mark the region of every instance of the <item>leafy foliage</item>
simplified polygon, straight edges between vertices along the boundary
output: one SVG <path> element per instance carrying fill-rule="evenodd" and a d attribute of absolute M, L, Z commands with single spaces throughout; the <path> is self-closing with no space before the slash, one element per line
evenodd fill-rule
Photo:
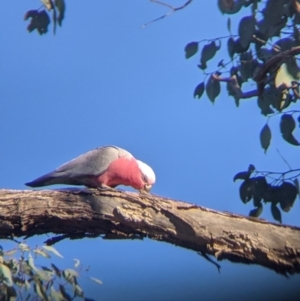
<path fill-rule="evenodd" d="M 51 257 L 48 251 L 62 258 L 62 256 L 53 246 L 43 246 L 32 249 L 25 243 L 20 243 L 15 249 L 8 251 L 4 251 L 0 245 L 0 300 L 16 300 L 18 296 L 22 300 L 44 300 L 66 301 L 73 300 L 77 298 L 81 298 L 85 300 L 92 300 L 85 298 L 83 289 L 79 285 L 78 280 L 80 273 L 84 270 L 77 258 L 74 265 L 75 269 L 70 269 L 60 270 L 57 266 L 52 263 L 50 267 L 40 266 L 36 264 L 36 260 L 41 256 L 49 259 Z M 91 277 L 89 278 L 98 284 L 102 284 L 101 280 Z M 17 253 L 21 256 L 17 259 L 16 257 Z M 31 255 L 35 253 L 35 258 Z"/>
<path fill-rule="evenodd" d="M 201 98 L 205 89 L 209 100 L 214 103 L 221 92 L 221 83 L 226 83 L 226 88 L 229 96 L 233 98 L 237 107 L 241 104 L 239 100 L 256 97 L 261 114 L 268 118 L 259 135 L 260 144 L 266 154 L 271 143 L 272 137 L 272 131 L 270 125 L 270 119 L 274 117 L 280 117 L 279 127 L 283 140 L 294 146 L 299 146 L 300 142 L 295 131 L 300 123 L 300 110 L 286 110 L 292 105 L 296 104 L 300 98 L 299 84 L 300 74 L 300 68 L 297 62 L 297 57 L 300 53 L 300 6 L 299 1 L 283 0 L 278 1 L 272 0 L 263 1 L 257 0 L 244 1 L 240 0 L 231 1 L 225 0 L 218 0 L 218 6 L 221 13 L 229 15 L 227 22 L 228 36 L 201 41 L 197 44 L 205 42 L 202 49 L 199 68 L 203 70 L 205 78 L 194 90 L 194 97 Z M 254 209 L 248 214 L 253 217 L 259 217 L 263 209 L 263 203 L 271 203 L 271 212 L 274 219 L 282 223 L 281 211 L 288 212 L 293 205 L 299 190 L 299 182 L 297 178 L 300 174 L 298 170 L 290 170 L 284 173 L 264 172 L 255 171 L 254 165 L 250 165 L 248 170 L 237 173 L 234 177 L 234 181 L 243 180 L 239 190 L 240 198 L 245 204 L 253 200 Z M 228 40 L 224 44 L 228 52 L 228 58 L 222 58 L 214 72 L 206 72 L 210 61 L 221 47 L 221 39 Z M 247 8 L 247 14 L 240 19 L 236 29 L 236 34 L 232 34 L 232 24 L 230 15 L 235 14 Z M 257 86 L 255 90 L 245 91 L 248 82 Z M 291 173 L 298 173 L 292 176 L 286 177 Z M 197 55 L 199 44 L 197 50 L 192 55 Z M 278 178 L 270 177 L 275 174 Z"/>
<path fill-rule="evenodd" d="M 230 36 L 188 43 L 186 47 L 186 59 L 196 55 L 199 51 L 199 47 L 202 42 L 206 42 L 202 47 L 199 68 L 204 71 L 205 80 L 196 86 L 193 97 L 201 98 L 203 94 L 203 84 L 205 87 L 206 93 L 210 101 L 214 103 L 221 91 L 221 82 L 226 82 L 228 94 L 234 98 L 235 104 L 239 106 L 240 100 L 246 98 L 257 97 L 257 103 L 263 115 L 270 117 L 280 114 L 291 105 L 297 102 L 300 97 L 299 86 L 300 70 L 295 56 L 300 54 L 300 7 L 297 1 L 284 0 L 280 1 L 269 0 L 265 2 L 254 0 L 245 1 L 241 0 L 230 1 L 226 0 L 219 0 L 218 5 L 221 13 L 230 15 L 235 14 L 242 9 L 248 9 L 247 15 L 241 18 L 237 27 L 236 35 L 232 34 L 232 24 L 230 16 L 227 21 L 227 28 Z M 290 144 L 298 146 L 299 142 L 292 132 L 291 128 L 293 119 L 291 115 L 287 116 L 283 115 L 281 119 L 280 127 L 283 139 Z M 222 39 L 227 39 L 228 62 L 224 57 L 218 65 L 218 69 L 212 72 L 207 72 L 209 61 L 214 58 L 220 48 Z M 261 145 L 266 153 L 271 141 L 271 129 L 267 123 L 260 133 Z M 256 89 L 248 92 L 242 90 L 242 86 L 249 81 L 255 82 Z"/>
<path fill-rule="evenodd" d="M 238 172 L 234 177 L 234 181 L 239 180 L 244 180 L 240 186 L 240 198 L 245 204 L 253 200 L 254 209 L 250 211 L 249 216 L 255 217 L 259 217 L 263 209 L 263 203 L 271 203 L 271 212 L 274 219 L 281 223 L 282 221 L 280 209 L 278 207 L 278 203 L 282 211 L 287 212 L 292 208 L 299 192 L 299 186 L 297 177 L 300 177 L 300 169 L 292 170 L 280 173 L 276 172 L 267 172 L 257 171 L 253 165 L 250 165 L 247 171 Z M 274 179 L 274 175 L 279 175 L 278 179 Z M 271 178 L 272 182 L 267 182 L 267 178 Z"/>
<path fill-rule="evenodd" d="M 56 24 L 58 23 L 59 26 L 62 26 L 62 20 L 64 19 L 65 11 L 65 4 L 64 0 L 41 0 L 45 9 L 31 10 L 27 11 L 24 17 L 24 21 L 30 19 L 30 22 L 26 29 L 30 32 L 34 31 L 36 29 L 40 35 L 46 34 L 48 31 L 48 27 L 50 23 L 50 17 L 48 12 L 52 11 L 53 31 L 54 35 L 56 31 Z"/>
<path fill-rule="evenodd" d="M 292 115 L 288 114 L 284 114 L 281 116 L 280 129 L 281 133 L 283 138 L 288 142 L 293 145 L 297 145 L 296 146 L 300 145 L 299 143 L 293 135 L 293 132 L 296 126 L 296 123 Z"/>
<path fill-rule="evenodd" d="M 191 57 L 197 53 L 198 51 L 198 42 L 192 42 L 188 44 L 187 44 L 185 48 L 185 56 L 187 59 Z"/>
<path fill-rule="evenodd" d="M 48 25 L 50 24 L 50 19 L 48 15 L 45 10 L 37 11 L 39 10 L 31 10 L 27 12 L 24 17 L 24 20 L 29 20 L 27 19 L 31 18 L 31 20 L 27 28 L 28 31 L 31 32 L 36 29 L 39 33 L 41 35 L 47 33 L 48 29 Z"/>
<path fill-rule="evenodd" d="M 214 76 L 210 76 L 209 80 L 207 81 L 205 89 L 208 97 L 212 103 L 214 102 L 216 98 L 220 93 L 220 83 Z"/>
<path fill-rule="evenodd" d="M 194 93 L 194 97 L 196 97 L 201 98 L 201 97 L 204 92 L 205 87 L 204 86 L 204 82 L 200 83 L 195 89 Z"/>
<path fill-rule="evenodd" d="M 198 65 L 200 69 L 204 69 L 203 70 L 207 68 L 207 62 L 212 59 L 220 48 L 221 46 L 221 42 L 218 47 L 215 41 L 212 41 L 211 43 L 204 45 L 204 46 L 201 53 L 200 65 Z"/>
<path fill-rule="evenodd" d="M 265 125 L 262 129 L 260 133 L 260 140 L 262 148 L 265 150 L 265 154 L 270 144 L 271 138 L 271 131 L 269 126 L 267 125 L 269 124 L 265 124 Z"/>

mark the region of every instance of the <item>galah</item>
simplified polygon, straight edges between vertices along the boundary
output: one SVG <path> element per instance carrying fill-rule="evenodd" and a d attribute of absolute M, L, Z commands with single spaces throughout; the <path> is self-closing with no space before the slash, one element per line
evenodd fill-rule
<path fill-rule="evenodd" d="M 114 146 L 105 146 L 90 151 L 60 166 L 53 171 L 25 184 L 26 185 L 32 187 L 37 187 L 58 184 L 83 185 L 94 188 L 108 186 L 113 188 L 119 185 L 131 186 L 137 190 L 149 192 L 156 179 L 154 172 L 150 166 L 134 158 L 132 154 L 121 148 Z"/>

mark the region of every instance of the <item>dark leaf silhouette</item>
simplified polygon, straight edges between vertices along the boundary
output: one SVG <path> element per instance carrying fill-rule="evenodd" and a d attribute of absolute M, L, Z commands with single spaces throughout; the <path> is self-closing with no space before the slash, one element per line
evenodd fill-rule
<path fill-rule="evenodd" d="M 220 44 L 219 46 L 217 46 L 215 41 L 212 41 L 211 43 L 204 45 L 203 49 L 202 50 L 201 56 L 200 63 L 199 67 L 204 70 L 207 66 L 207 61 L 208 61 L 214 57 L 216 53 L 220 48 Z"/>
<path fill-rule="evenodd" d="M 231 30 L 231 20 L 232 19 L 228 18 L 227 23 L 227 28 L 230 34 Z"/>
<path fill-rule="evenodd" d="M 247 171 L 243 171 L 245 172 L 240 172 L 235 175 L 233 180 L 235 181 L 239 179 L 242 180 L 248 180 L 250 176 L 250 173 Z"/>
<path fill-rule="evenodd" d="M 281 214 L 281 213 L 277 206 L 273 204 L 271 204 L 271 212 L 274 219 L 280 223 L 282 223 Z"/>
<path fill-rule="evenodd" d="M 296 126 L 296 123 L 292 115 L 288 114 L 283 114 L 281 118 L 280 126 L 280 130 L 284 139 L 285 140 L 291 144 L 294 145 L 298 146 L 299 144 L 299 143 L 292 133 L 294 130 Z"/>
<path fill-rule="evenodd" d="M 204 82 L 203 82 L 198 85 L 197 86 L 194 91 L 194 98 L 201 98 L 202 94 L 203 95 L 205 87 Z"/>
<path fill-rule="evenodd" d="M 221 89 L 219 81 L 214 79 L 211 75 L 206 84 L 206 91 L 207 95 L 211 102 L 214 102 L 216 98 L 220 93 L 220 89 Z"/>
<path fill-rule="evenodd" d="M 252 164 L 250 164 L 248 168 L 248 172 L 251 173 L 255 170 L 255 166 Z"/>
<path fill-rule="evenodd" d="M 230 37 L 227 42 L 227 46 L 228 52 L 230 57 L 233 58 L 235 51 L 235 42 L 233 38 L 231 37 Z"/>
<path fill-rule="evenodd" d="M 240 41 L 241 46 L 245 48 L 245 47 L 249 46 L 250 43 L 252 39 L 252 37 L 255 31 L 255 24 L 256 22 L 254 16 L 247 16 L 242 18 L 239 24 L 238 33 L 239 33 Z"/>
<path fill-rule="evenodd" d="M 252 184 L 250 180 L 246 180 L 241 184 L 240 189 L 240 199 L 241 199 L 243 203 L 245 203 L 249 202 L 252 198 Z"/>
<path fill-rule="evenodd" d="M 261 214 L 263 210 L 263 208 L 262 204 L 258 204 L 260 205 L 256 208 L 255 208 L 249 212 L 249 216 L 255 217 L 259 217 Z"/>
<path fill-rule="evenodd" d="M 242 53 L 246 52 L 249 48 L 249 44 L 248 46 L 242 46 L 240 42 L 240 39 L 239 38 L 235 40 L 235 44 L 234 49 L 235 53 Z"/>
<path fill-rule="evenodd" d="M 41 35 L 47 33 L 48 29 L 48 25 L 50 24 L 50 19 L 48 15 L 45 10 L 40 11 L 38 12 L 33 10 L 26 12 L 24 19 L 26 20 L 29 18 L 31 18 L 31 20 L 27 28 L 28 31 L 31 32 L 36 29 L 39 33 Z"/>
<path fill-rule="evenodd" d="M 197 53 L 198 51 L 198 42 L 191 42 L 187 44 L 185 48 L 185 56 L 187 59 L 191 57 Z"/>
<path fill-rule="evenodd" d="M 279 186 L 279 190 L 280 198 L 279 196 L 280 201 L 279 201 L 281 209 L 286 212 L 288 212 L 293 205 L 297 196 L 298 192 L 298 190 L 296 186 L 290 182 L 284 182 Z"/>
<path fill-rule="evenodd" d="M 64 19 L 65 11 L 65 1 L 63 0 L 55 0 L 55 6 L 56 6 L 59 13 L 58 18 L 57 16 L 57 21 L 60 27 L 62 24 L 62 20 Z"/>
<path fill-rule="evenodd" d="M 256 206 L 257 207 L 260 203 L 263 198 L 264 200 L 265 193 L 268 187 L 268 184 L 265 178 L 266 177 L 260 176 L 256 177 L 254 177 L 250 179 L 251 183 L 251 189 L 252 195 L 254 202 L 254 206 Z"/>
<path fill-rule="evenodd" d="M 265 152 L 265 154 L 270 144 L 271 138 L 271 131 L 268 125 L 269 124 L 265 124 L 265 125 L 262 129 L 260 133 L 260 141 L 261 145 Z"/>
<path fill-rule="evenodd" d="M 298 178 L 295 178 L 293 182 L 294 182 L 295 187 L 296 187 L 299 198 L 300 198 L 300 187 Z"/>

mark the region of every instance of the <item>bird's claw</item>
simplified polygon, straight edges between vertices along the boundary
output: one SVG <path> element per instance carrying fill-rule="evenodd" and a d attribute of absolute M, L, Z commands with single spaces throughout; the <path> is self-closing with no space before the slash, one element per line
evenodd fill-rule
<path fill-rule="evenodd" d="M 117 190 L 113 188 L 104 184 L 101 184 L 101 185 L 97 187 L 97 190 L 101 191 L 108 190 L 112 191 L 116 191 Z"/>

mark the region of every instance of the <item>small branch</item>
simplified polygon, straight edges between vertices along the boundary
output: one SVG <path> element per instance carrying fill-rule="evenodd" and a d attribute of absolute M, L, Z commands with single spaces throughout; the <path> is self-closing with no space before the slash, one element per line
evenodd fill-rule
<path fill-rule="evenodd" d="M 215 265 L 219 273 L 220 273 L 221 267 L 221 266 L 209 257 L 206 253 L 202 252 L 198 252 L 198 254 L 214 265 Z"/>
<path fill-rule="evenodd" d="M 183 9 L 190 4 L 193 0 L 189 0 L 181 6 L 177 7 L 175 7 L 164 2 L 156 0 L 150 0 L 150 1 L 167 7 L 171 9 L 171 11 L 170 11 L 164 15 L 153 20 L 143 25 L 142 24 L 142 28 L 144 28 L 150 24 L 157 21 L 169 16 L 175 12 Z"/>
<path fill-rule="evenodd" d="M 219 81 L 222 82 L 227 82 L 231 86 L 235 93 L 238 99 L 245 99 L 255 97 L 253 96 L 258 96 L 258 90 L 256 89 L 251 91 L 245 92 L 242 91 L 238 83 L 237 79 L 238 78 L 234 75 L 230 77 L 221 77 L 215 74 L 213 76 L 214 79 Z"/>
<path fill-rule="evenodd" d="M 286 164 L 289 168 L 291 171 L 292 169 L 291 167 L 285 158 L 283 156 L 277 148 L 276 150 L 277 152 L 281 158 Z"/>

